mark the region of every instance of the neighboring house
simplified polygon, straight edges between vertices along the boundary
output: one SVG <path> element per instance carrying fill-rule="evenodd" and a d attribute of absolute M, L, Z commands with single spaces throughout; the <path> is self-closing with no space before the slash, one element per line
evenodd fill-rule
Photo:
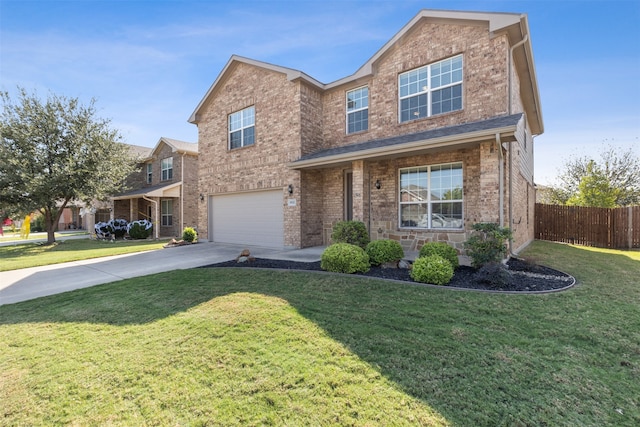
<path fill-rule="evenodd" d="M 325 85 L 300 71 L 233 55 L 188 120 L 199 127 L 199 193 L 205 196 L 199 204 L 199 237 L 211 241 L 279 247 L 304 247 L 329 244 L 332 227 L 340 220 L 359 220 L 365 223 L 372 239 L 396 239 L 408 250 L 418 250 L 426 241 L 445 241 L 462 250 L 475 222 L 496 222 L 514 229 L 514 252 L 528 244 L 534 237 L 533 137 L 544 131 L 527 15 L 423 10 L 352 75 Z"/>
<path fill-rule="evenodd" d="M 162 137 L 153 149 L 132 145 L 133 152 L 137 154 L 140 170 L 129 177 L 127 184 L 131 190 L 113 197 L 112 218 L 123 219 L 129 221 L 147 219 L 154 223 L 154 237 L 178 237 L 182 235 L 183 227 L 197 227 L 197 204 L 198 144 L 180 141 Z"/>

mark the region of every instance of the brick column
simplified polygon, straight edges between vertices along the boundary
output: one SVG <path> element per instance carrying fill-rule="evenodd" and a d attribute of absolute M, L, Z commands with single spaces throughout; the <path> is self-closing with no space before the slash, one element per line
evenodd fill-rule
<path fill-rule="evenodd" d="M 498 158 L 499 154 L 496 150 L 495 143 L 490 142 L 480 144 L 480 160 L 479 217 L 479 222 L 488 222 L 499 223 L 499 177 Z M 505 196 L 505 207 L 507 201 Z"/>
<path fill-rule="evenodd" d="M 368 228 L 369 214 L 369 190 L 370 192 L 369 175 L 368 170 L 363 159 L 352 162 L 353 181 L 352 185 L 353 203 L 353 220 L 364 222 Z"/>

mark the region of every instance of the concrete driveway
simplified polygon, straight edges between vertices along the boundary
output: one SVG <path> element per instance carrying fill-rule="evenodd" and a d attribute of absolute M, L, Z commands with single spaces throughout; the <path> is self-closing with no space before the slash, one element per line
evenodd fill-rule
<path fill-rule="evenodd" d="M 249 248 L 253 257 L 310 262 L 319 261 L 324 247 L 285 250 L 202 242 L 194 245 L 169 248 L 133 254 L 122 255 L 32 268 L 0 272 L 0 305 L 9 304 L 125 279 L 180 269 L 187 269 L 235 259 L 243 249 Z"/>

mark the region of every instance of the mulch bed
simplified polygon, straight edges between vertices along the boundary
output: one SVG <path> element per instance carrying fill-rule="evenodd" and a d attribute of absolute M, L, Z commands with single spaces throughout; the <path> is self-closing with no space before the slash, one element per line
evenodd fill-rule
<path fill-rule="evenodd" d="M 572 286 L 575 281 L 572 276 L 550 268 L 525 262 L 511 257 L 507 264 L 510 272 L 512 272 L 510 281 L 507 285 L 500 287 L 492 287 L 475 279 L 476 270 L 472 267 L 462 266 L 458 267 L 450 283 L 446 287 L 491 291 L 516 292 L 546 292 L 559 290 Z M 240 263 L 234 260 L 210 265 L 204 267 L 265 268 L 269 268 L 293 270 L 323 271 L 320 267 L 320 262 L 302 262 L 256 258 L 252 260 Z M 367 273 L 355 275 L 410 282 L 417 284 L 409 275 L 409 270 L 392 268 L 372 267 Z"/>

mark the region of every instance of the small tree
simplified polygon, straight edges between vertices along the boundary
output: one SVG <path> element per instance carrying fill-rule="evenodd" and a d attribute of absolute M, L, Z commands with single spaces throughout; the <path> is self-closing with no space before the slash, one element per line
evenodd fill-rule
<path fill-rule="evenodd" d="M 512 233 L 510 229 L 501 227 L 497 224 L 493 223 L 475 223 L 472 228 L 476 231 L 464 244 L 467 253 L 472 260 L 472 264 L 475 268 L 479 268 L 491 262 L 499 262 L 506 257 L 507 249 L 507 241 L 512 240 Z"/>
<path fill-rule="evenodd" d="M 127 147 L 119 142 L 121 137 L 117 130 L 111 129 L 109 121 L 97 118 L 94 99 L 86 107 L 76 98 L 51 95 L 43 102 L 35 95 L 28 95 L 24 89 L 19 88 L 18 102 L 14 102 L 6 91 L 0 93 L 3 104 L 0 120 L 0 191 L 1 209 L 23 214 L 38 210 L 43 214 L 49 244 L 55 242 L 54 233 L 63 210 L 71 200 L 80 200 L 89 203 L 95 199 L 105 199 L 123 188 L 125 178 L 134 171 L 135 161 L 131 158 Z"/>

